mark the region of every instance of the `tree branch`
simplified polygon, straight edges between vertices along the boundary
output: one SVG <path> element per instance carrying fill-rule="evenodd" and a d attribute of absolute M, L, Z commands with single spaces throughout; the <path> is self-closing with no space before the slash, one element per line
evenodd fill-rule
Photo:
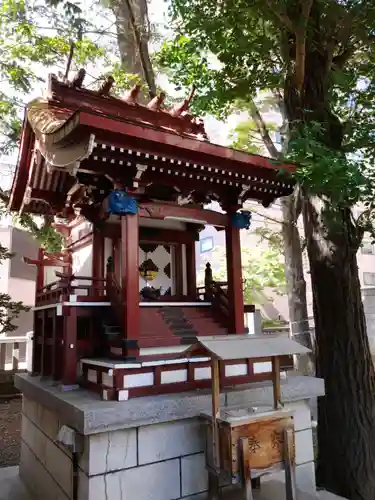
<path fill-rule="evenodd" d="M 307 27 L 313 3 L 314 0 L 302 0 L 301 19 L 301 25 L 297 28 L 295 32 L 296 40 L 296 59 L 295 74 L 296 88 L 299 93 L 301 93 L 303 88 L 305 75 L 306 44 Z"/>
<path fill-rule="evenodd" d="M 258 211 L 251 208 L 251 212 L 259 216 L 264 218 L 264 219 L 277 224 L 279 225 L 283 225 L 285 223 L 281 220 L 270 217 L 270 216 Z"/>
<path fill-rule="evenodd" d="M 335 69 L 343 69 L 344 66 L 350 58 L 354 53 L 357 47 L 353 44 L 353 45 L 348 47 L 340 54 L 334 57 L 332 61 L 332 65 L 333 65 Z"/>
<path fill-rule="evenodd" d="M 251 116 L 256 126 L 258 132 L 261 137 L 266 148 L 272 158 L 278 159 L 280 155 L 273 142 L 270 136 L 269 132 L 265 123 L 260 113 L 258 108 L 253 99 L 251 99 L 249 104 L 250 104 L 249 108 Z"/>
<path fill-rule="evenodd" d="M 266 0 L 266 3 L 272 12 L 281 22 L 291 33 L 295 33 L 295 28 L 294 30 L 293 24 L 291 20 L 287 14 L 279 9 L 279 6 L 274 4 L 271 0 Z"/>
<path fill-rule="evenodd" d="M 153 72 L 151 66 L 149 58 L 147 44 L 143 38 L 138 27 L 130 0 L 125 0 L 125 2 L 129 15 L 130 22 L 133 30 L 134 37 L 138 47 L 140 59 L 145 79 L 147 83 L 149 90 L 150 96 L 153 97 L 156 95 L 156 86 Z M 147 17 L 147 10 L 145 14 Z"/>

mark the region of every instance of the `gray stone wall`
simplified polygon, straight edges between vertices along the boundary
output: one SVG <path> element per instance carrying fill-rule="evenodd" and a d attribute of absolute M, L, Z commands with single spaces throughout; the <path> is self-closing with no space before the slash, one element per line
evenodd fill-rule
<path fill-rule="evenodd" d="M 82 436 L 83 450 L 78 461 L 78 500 L 166 500 L 189 499 L 201 500 L 206 499 L 206 492 L 208 487 L 204 453 L 205 443 L 205 429 L 197 418 L 188 419 L 124 429 L 120 429 Z M 20 470 L 21 478 L 36 497 L 45 500 L 65 500 L 73 498 L 73 470 L 72 453 L 66 448 L 56 442 L 56 437 L 63 422 L 59 421 L 59 416 L 35 401 L 24 396 L 23 411 L 22 442 Z M 310 411 L 307 402 L 301 401 L 285 404 L 286 408 L 293 410 L 296 434 L 296 476 L 298 489 L 315 495 L 316 490 L 315 483 L 314 461 Z"/>

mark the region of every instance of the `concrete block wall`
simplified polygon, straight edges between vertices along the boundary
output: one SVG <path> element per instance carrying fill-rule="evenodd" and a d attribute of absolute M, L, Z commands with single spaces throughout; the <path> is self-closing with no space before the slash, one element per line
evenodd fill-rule
<path fill-rule="evenodd" d="M 46 500 L 152 500 L 205 499 L 208 483 L 204 454 L 205 442 L 205 430 L 197 418 L 98 433 L 82 437 L 84 447 L 78 463 L 78 490 L 77 499 L 73 498 L 73 471 L 72 454 L 65 448 L 56 444 L 56 437 L 59 429 L 63 422 L 59 422 L 58 416 L 35 402 L 24 397 L 20 474 L 28 488 L 39 498 Z M 307 403 L 302 401 L 285 405 L 294 411 L 296 435 L 296 477 L 298 490 L 314 494 L 316 490 L 315 484 L 314 459 L 310 411 Z"/>
<path fill-rule="evenodd" d="M 55 442 L 60 427 L 60 423 L 56 414 L 32 400 L 23 397 L 21 444 L 20 475 L 22 480 L 33 496 L 46 500 L 68 500 L 72 498 L 73 475 L 72 454 L 64 447 L 60 446 Z"/>

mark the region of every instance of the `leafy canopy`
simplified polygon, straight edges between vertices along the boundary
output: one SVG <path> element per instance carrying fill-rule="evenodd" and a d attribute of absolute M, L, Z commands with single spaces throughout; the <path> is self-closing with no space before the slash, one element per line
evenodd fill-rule
<path fill-rule="evenodd" d="M 286 285 L 285 276 L 285 267 L 282 260 L 282 253 L 276 248 L 271 246 L 267 249 L 256 246 L 251 249 L 242 249 L 242 271 L 245 304 L 262 304 L 268 301 L 272 301 L 272 294 L 283 295 L 285 292 Z M 221 281 L 226 279 L 226 266 L 225 249 L 222 247 L 216 247 L 212 252 L 213 279 Z M 204 274 L 204 267 L 200 271 L 202 282 Z M 219 271 L 214 268 L 220 269 Z"/>
<path fill-rule="evenodd" d="M 25 107 L 30 95 L 38 87 L 45 89 L 47 85 L 47 76 L 49 72 L 58 72 L 61 79 L 65 76 L 69 65 L 72 72 L 83 66 L 87 72 L 85 83 L 89 88 L 98 87 L 109 73 L 115 78 L 116 84 L 115 92 L 120 93 L 140 79 L 136 76 L 125 73 L 120 67 L 118 55 L 113 49 L 112 40 L 116 41 L 116 34 L 109 31 L 114 21 L 108 18 L 108 13 L 100 4 L 99 0 L 94 0 L 88 7 L 66 0 L 6 0 L 0 4 L 0 117 L 0 155 L 14 152 L 18 144 Z M 52 227 L 50 218 L 40 221 L 27 214 L 15 218 L 16 223 L 31 233 L 43 247 L 52 252 L 61 249 L 64 240 Z M 8 192 L 0 191 L 1 212 L 5 212 L 8 199 Z"/>
<path fill-rule="evenodd" d="M 375 12 L 372 2 L 344 0 L 340 2 L 329 0 L 309 1 L 279 0 L 226 0 L 219 2 L 212 0 L 172 0 L 170 12 L 176 35 L 164 44 L 157 57 L 159 67 L 167 68 L 171 79 L 178 87 L 196 84 L 198 88 L 194 106 L 196 112 L 212 114 L 223 119 L 236 108 L 238 100 L 251 102 L 261 90 L 276 98 L 280 111 L 289 123 L 289 146 L 285 159 L 300 163 L 296 178 L 308 192 L 325 196 L 338 205 L 351 206 L 359 201 L 364 202 L 368 210 L 358 222 L 368 227 L 369 217 L 373 210 L 375 172 L 374 163 L 375 143 L 374 139 L 375 115 L 375 57 L 371 47 L 375 25 Z M 302 92 L 299 83 L 307 94 L 314 95 L 321 110 L 318 120 L 309 108 L 302 109 L 300 122 L 290 122 L 285 104 L 291 97 L 284 92 L 291 88 L 297 92 Z M 326 136 L 334 134 L 323 116 L 328 113 L 338 119 L 337 148 L 326 142 Z M 309 59 L 323 55 L 322 63 L 309 68 Z"/>

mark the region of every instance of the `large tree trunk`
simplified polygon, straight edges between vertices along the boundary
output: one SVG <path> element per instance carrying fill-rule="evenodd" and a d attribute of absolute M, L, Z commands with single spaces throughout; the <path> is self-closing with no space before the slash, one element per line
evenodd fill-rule
<path fill-rule="evenodd" d="M 324 378 L 326 395 L 318 400 L 318 484 L 350 500 L 375 500 L 375 374 L 367 334 L 364 312 L 361 297 L 356 256 L 363 235 L 355 225 L 348 205 L 338 205 L 337 200 L 330 200 L 328 194 L 320 193 L 320 199 L 313 196 L 314 192 L 305 192 L 303 214 L 312 285 L 316 338 L 316 376 Z M 342 147 L 343 127 L 330 108 L 330 96 L 332 47 L 326 44 L 326 34 L 321 26 L 321 15 L 319 2 L 313 2 L 306 46 L 304 48 L 302 88 L 297 86 L 297 80 L 292 72 L 285 83 L 284 96 L 288 119 L 292 133 L 299 134 L 302 127 L 312 122 L 321 124 L 321 128 L 316 138 L 327 147 L 339 153 Z"/>
<path fill-rule="evenodd" d="M 282 230 L 284 245 L 284 250 L 285 266 L 289 312 L 290 329 L 292 337 L 301 344 L 311 349 L 313 348 L 309 325 L 306 295 L 306 283 L 304 275 L 303 260 L 300 237 L 298 226 L 298 218 L 300 211 L 298 207 L 300 204 L 299 199 L 300 193 L 298 188 L 294 194 L 281 200 L 282 211 L 283 219 Z M 313 353 L 296 357 L 295 366 L 296 371 L 300 374 L 307 375 L 313 375 L 315 372 Z"/>
<path fill-rule="evenodd" d="M 304 216 L 312 282 L 317 350 L 316 364 L 317 376 L 325 379 L 326 396 L 321 398 L 318 407 L 318 483 L 333 492 L 351 500 L 369 500 L 375 498 L 375 375 L 369 345 L 361 296 L 356 255 L 361 238 L 352 223 L 348 209 L 336 210 L 323 205 L 320 200 L 307 198 L 304 207 Z"/>
<path fill-rule="evenodd" d="M 148 49 L 148 44 L 150 36 L 150 30 L 148 16 L 147 0 L 111 0 L 111 6 L 116 18 L 117 37 L 122 67 L 125 72 L 141 76 L 147 84 L 151 94 L 155 94 L 156 90 L 155 79 Z"/>

